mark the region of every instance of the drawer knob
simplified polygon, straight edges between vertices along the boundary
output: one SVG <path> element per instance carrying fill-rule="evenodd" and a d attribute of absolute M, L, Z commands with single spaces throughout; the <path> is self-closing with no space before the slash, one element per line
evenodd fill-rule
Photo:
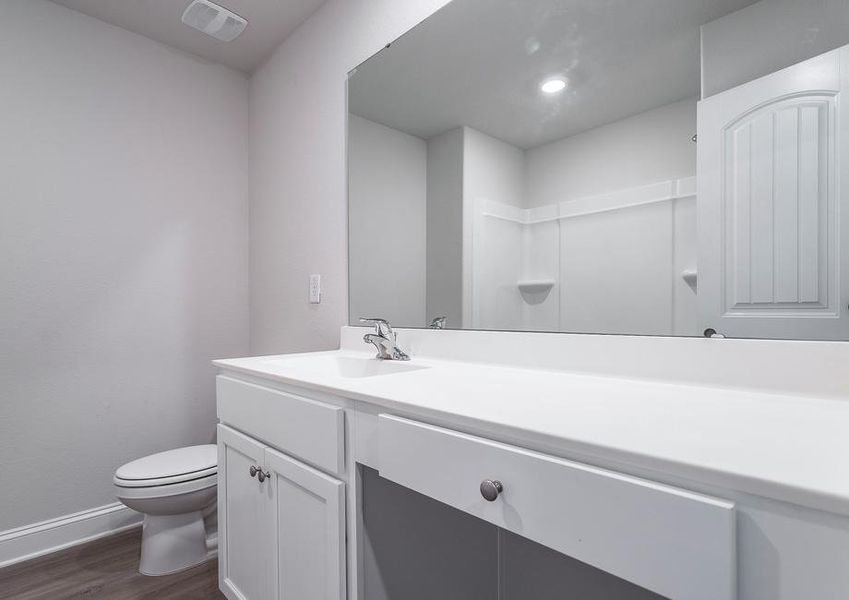
<path fill-rule="evenodd" d="M 501 482 L 497 480 L 485 479 L 480 485 L 480 492 L 484 499 L 490 502 L 495 501 L 503 490 L 503 486 Z"/>
<path fill-rule="evenodd" d="M 260 469 L 258 472 L 258 478 L 260 482 L 261 483 L 265 481 L 265 479 L 272 477 L 271 476 L 270 472 L 264 472 Z"/>
<path fill-rule="evenodd" d="M 249 470 L 250 475 L 252 478 L 256 476 L 259 471 L 259 470 L 256 466 L 252 465 Z"/>

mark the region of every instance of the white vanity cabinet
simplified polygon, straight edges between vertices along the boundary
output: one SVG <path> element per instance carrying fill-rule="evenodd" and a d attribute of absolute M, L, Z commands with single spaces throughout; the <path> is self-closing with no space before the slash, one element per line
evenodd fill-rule
<path fill-rule="evenodd" d="M 842 500 L 849 496 L 838 466 L 826 469 L 830 457 L 844 456 L 846 411 L 841 403 L 745 391 L 563 374 L 417 359 L 419 369 L 391 375 L 357 376 L 374 372 L 373 355 L 344 348 L 336 353 L 218 360 L 220 587 L 228 598 L 252 600 L 427 600 L 431 598 L 529 600 L 552 597 L 566 586 L 579 598 L 610 591 L 609 600 L 665 599 L 680 600 L 845 600 L 849 582 L 849 512 Z M 798 442 L 791 463 L 781 449 L 799 422 L 822 433 L 816 446 Z M 445 570 L 445 556 L 464 568 Z M 333 372 L 334 360 L 349 370 Z M 363 342 L 351 333 L 351 346 Z"/>
<path fill-rule="evenodd" d="M 682 600 L 735 600 L 734 503 L 576 463 L 381 412 L 376 422 L 377 462 L 355 454 L 354 459 L 378 470 L 380 476 L 662 595 Z M 351 581 L 346 581 L 346 562 L 358 569 L 360 557 L 346 545 L 346 486 L 356 496 L 357 478 L 336 459 L 344 456 L 346 409 L 349 422 L 362 421 L 357 404 L 344 408 L 290 392 L 224 375 L 218 377 L 219 519 L 221 552 L 219 576 L 221 590 L 233 600 L 336 600 L 345 598 Z M 490 475 L 505 482 L 495 501 L 486 501 L 478 487 L 482 477 Z M 304 463 L 321 464 L 333 475 Z M 360 588 L 352 597 L 368 598 Z M 351 507 L 357 515 L 363 507 L 355 503 Z"/>
<path fill-rule="evenodd" d="M 219 416 L 225 424 L 218 425 L 219 472 L 218 502 L 220 547 L 219 587 L 230 600 L 292 600 L 297 599 L 342 600 L 346 597 L 345 486 L 343 481 L 303 462 L 321 463 L 332 469 L 336 467 L 336 448 L 341 445 L 342 410 L 229 378 L 219 378 L 218 394 Z M 271 428 L 278 432 L 297 425 L 299 416 L 310 425 L 303 433 L 282 438 L 266 434 Z M 290 444 L 303 456 L 303 461 L 286 453 Z M 259 409 L 275 401 L 265 418 Z M 231 414 L 227 412 L 240 402 L 242 407 Z M 255 439 L 254 435 L 273 440 L 268 443 Z M 233 424 L 242 426 L 241 432 L 234 429 Z"/>

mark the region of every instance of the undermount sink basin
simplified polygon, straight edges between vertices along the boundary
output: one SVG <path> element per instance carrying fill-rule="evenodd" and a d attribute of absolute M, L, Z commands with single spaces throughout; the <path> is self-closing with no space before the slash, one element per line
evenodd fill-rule
<path fill-rule="evenodd" d="M 361 378 L 388 375 L 414 371 L 429 368 L 424 366 L 402 361 L 381 360 L 374 358 L 326 355 L 306 356 L 290 358 L 277 358 L 267 361 L 277 367 L 289 371 L 313 375 L 325 375 L 330 377 L 353 378 Z"/>

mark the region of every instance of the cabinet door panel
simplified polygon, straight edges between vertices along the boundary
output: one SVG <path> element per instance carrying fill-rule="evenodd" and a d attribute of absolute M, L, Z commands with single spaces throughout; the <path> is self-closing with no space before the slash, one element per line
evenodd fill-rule
<path fill-rule="evenodd" d="M 271 474 L 272 522 L 277 547 L 273 551 L 275 580 L 272 584 L 275 591 L 272 597 L 278 600 L 341 600 L 345 598 L 345 527 L 344 484 L 339 481 L 278 452 L 268 449 L 264 460 Z"/>
<path fill-rule="evenodd" d="M 269 597 L 271 574 L 268 558 L 268 514 L 270 487 L 269 483 L 260 483 L 258 478 L 250 475 L 250 466 L 263 466 L 265 446 L 225 426 L 218 425 L 218 474 L 219 562 L 219 587 L 230 600 L 264 600 Z"/>

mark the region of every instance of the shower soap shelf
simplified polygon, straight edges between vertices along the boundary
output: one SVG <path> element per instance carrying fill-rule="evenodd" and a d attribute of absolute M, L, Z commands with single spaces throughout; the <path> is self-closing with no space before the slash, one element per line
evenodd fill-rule
<path fill-rule="evenodd" d="M 521 293 L 533 294 L 537 294 L 550 291 L 556 282 L 552 279 L 541 279 L 537 280 L 523 280 L 518 282 L 518 288 Z"/>

